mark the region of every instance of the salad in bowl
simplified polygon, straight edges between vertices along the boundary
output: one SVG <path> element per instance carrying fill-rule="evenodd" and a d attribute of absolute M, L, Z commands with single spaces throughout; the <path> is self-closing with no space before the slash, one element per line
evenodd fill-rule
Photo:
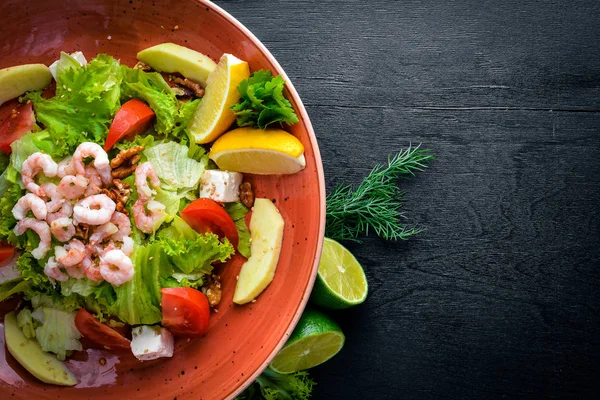
<path fill-rule="evenodd" d="M 4 334 L 8 351 L 31 375 L 48 384 L 74 386 L 79 380 L 63 361 L 87 347 L 131 354 L 140 362 L 173 356 L 175 338 L 201 338 L 208 329 L 211 312 L 222 300 L 220 272 L 234 255 L 245 259 L 235 283 L 234 304 L 252 303 L 274 278 L 283 241 L 284 219 L 271 199 L 257 197 L 247 176 L 293 174 L 306 167 L 302 142 L 283 129 L 299 120 L 283 93 L 285 81 L 267 70 L 250 71 L 248 63 L 230 54 L 223 54 L 218 63 L 195 50 L 171 43 L 163 43 L 138 52 L 138 64 L 129 68 L 112 55 L 100 54 L 88 61 L 82 52 L 64 53 L 52 65 L 34 64 L 14 66 L 0 71 L 0 301 L 9 312 L 4 316 Z"/>

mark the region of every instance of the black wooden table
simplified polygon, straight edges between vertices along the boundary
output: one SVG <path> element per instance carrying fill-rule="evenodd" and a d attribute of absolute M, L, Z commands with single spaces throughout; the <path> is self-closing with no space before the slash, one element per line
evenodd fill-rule
<path fill-rule="evenodd" d="M 318 382 L 314 399 L 370 399 L 561 398 L 593 396 L 600 374 L 600 217 L 600 1 L 437 1 L 347 0 L 343 1 L 223 0 L 216 2 L 235 16 L 261 39 L 286 70 L 307 107 L 321 147 L 328 189 L 338 182 L 357 183 L 376 163 L 385 161 L 388 153 L 421 142 L 438 156 L 429 171 L 401 185 L 407 190 L 407 221 L 423 225 L 428 231 L 407 242 L 388 243 L 369 237 L 361 246 L 349 246 L 366 269 L 371 294 L 364 305 L 335 314 L 348 339 L 341 354 L 311 373 Z"/>

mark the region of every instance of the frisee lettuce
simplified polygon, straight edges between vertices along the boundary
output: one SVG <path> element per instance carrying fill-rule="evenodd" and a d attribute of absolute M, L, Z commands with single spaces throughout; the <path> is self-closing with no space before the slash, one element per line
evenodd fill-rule
<path fill-rule="evenodd" d="M 241 97 L 241 102 L 232 106 L 231 109 L 237 116 L 237 124 L 241 127 L 246 126 L 257 127 L 261 129 L 265 129 L 270 125 L 275 123 L 284 124 L 282 123 L 293 124 L 298 122 L 298 118 L 294 111 L 290 102 L 284 97 L 283 93 L 285 82 L 281 76 L 273 77 L 271 71 L 267 70 L 259 70 L 250 75 L 250 78 L 241 82 L 237 89 Z"/>

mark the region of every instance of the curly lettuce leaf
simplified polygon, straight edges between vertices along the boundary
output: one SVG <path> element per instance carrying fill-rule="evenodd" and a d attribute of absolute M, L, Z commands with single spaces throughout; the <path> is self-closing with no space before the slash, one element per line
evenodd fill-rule
<path fill-rule="evenodd" d="M 79 340 L 81 336 L 75 325 L 75 312 L 68 312 L 46 307 L 42 307 L 33 311 L 32 317 L 42 325 L 35 329 L 35 335 L 37 340 L 44 351 L 55 353 L 59 360 L 65 360 L 70 353 L 75 350 L 79 351 L 83 348 Z"/>
<path fill-rule="evenodd" d="M 0 152 L 0 174 L 4 173 L 10 162 L 10 157 L 6 154 L 2 152 Z"/>
<path fill-rule="evenodd" d="M 28 235 L 16 236 L 13 231 L 13 230 L 17 222 L 12 213 L 12 209 L 20 198 L 24 195 L 24 191 L 18 183 L 11 183 L 6 176 L 12 167 L 10 167 L 3 175 L 4 189 L 0 194 L 0 241 L 3 241 L 17 247 L 22 248 L 26 246 L 28 239 Z"/>
<path fill-rule="evenodd" d="M 133 325 L 145 324 L 149 325 L 161 322 L 162 316 L 160 305 L 161 297 L 161 278 L 165 279 L 172 275 L 173 270 L 167 256 L 162 249 L 160 243 L 154 242 L 144 246 L 137 246 L 131 257 L 135 272 L 132 280 L 114 289 L 116 294 L 116 301 L 110 306 L 110 313 L 127 323 Z"/>
<path fill-rule="evenodd" d="M 120 101 L 122 74 L 119 62 L 112 57 L 105 54 L 100 54 L 83 67 L 76 62 L 67 54 L 63 52 L 57 68 L 57 84 L 56 95 L 49 99 L 43 98 L 40 91 L 27 94 L 24 98 L 32 101 L 37 120 L 43 124 L 49 133 L 56 148 L 51 156 L 61 158 L 70 155 L 81 142 L 90 141 L 98 143 L 103 143 L 113 117 L 120 106 Z"/>
<path fill-rule="evenodd" d="M 245 219 L 249 209 L 238 201 L 237 203 L 229 203 L 225 205 L 225 209 L 234 221 L 238 234 L 238 251 L 243 257 L 249 258 L 251 254 L 251 237 L 250 232 L 246 224 Z"/>
<path fill-rule="evenodd" d="M 209 233 L 201 235 L 196 232 L 184 221 L 180 217 L 175 217 L 173 223 L 170 227 L 163 229 L 159 234 L 157 240 L 161 245 L 164 251 L 168 256 L 172 264 L 183 274 L 209 274 L 213 270 L 212 263 L 219 261 L 220 262 L 225 262 L 236 252 L 232 245 L 226 238 L 221 242 L 216 234 Z"/>
<path fill-rule="evenodd" d="M 190 191 L 196 190 L 198 186 L 206 165 L 189 157 L 188 154 L 189 150 L 186 146 L 170 141 L 158 144 L 146 149 L 143 153 L 152 164 L 158 176 L 164 184 L 160 187 L 167 190 L 176 191 L 180 196 Z"/>
<path fill-rule="evenodd" d="M 231 110 L 236 114 L 238 126 L 255 126 L 261 129 L 265 129 L 270 125 L 275 123 L 284 124 L 282 123 L 293 124 L 298 122 L 298 118 L 294 111 L 290 102 L 284 97 L 283 92 L 285 82 L 281 76 L 273 77 L 271 71 L 267 70 L 260 70 L 253 73 L 248 80 L 243 80 L 237 88 L 241 98 L 241 102 L 232 106 Z"/>
<path fill-rule="evenodd" d="M 0 285 L 0 302 L 4 300 L 9 298 L 15 294 L 22 293 L 28 290 L 31 284 L 27 281 L 20 280 L 16 281 L 8 282 L 4 284 Z"/>
<path fill-rule="evenodd" d="M 129 98 L 137 98 L 147 103 L 156 115 L 156 121 L 155 128 L 158 133 L 165 135 L 169 134 L 175 126 L 179 111 L 178 101 L 163 77 L 158 72 L 145 72 L 139 69 L 133 69 L 126 66 L 122 66 L 123 79 L 122 94 L 125 102 Z"/>

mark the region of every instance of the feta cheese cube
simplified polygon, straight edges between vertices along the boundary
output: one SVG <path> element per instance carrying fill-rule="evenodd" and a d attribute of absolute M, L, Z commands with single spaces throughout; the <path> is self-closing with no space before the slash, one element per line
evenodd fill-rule
<path fill-rule="evenodd" d="M 81 66 L 87 65 L 87 61 L 85 57 L 81 51 L 76 51 L 78 52 L 71 53 L 70 56 L 74 58 Z M 50 71 L 55 81 L 57 78 L 57 68 L 59 61 L 58 59 L 49 66 Z"/>
<path fill-rule="evenodd" d="M 234 202 L 239 201 L 239 188 L 243 180 L 243 176 L 241 173 L 216 170 L 207 170 L 202 174 L 199 198 L 209 198 L 218 202 Z"/>
<path fill-rule="evenodd" d="M 133 328 L 132 331 L 131 350 L 135 357 L 142 361 L 156 359 L 162 357 L 172 357 L 174 348 L 174 339 L 172 334 L 167 329 L 157 326 L 139 326 Z"/>

